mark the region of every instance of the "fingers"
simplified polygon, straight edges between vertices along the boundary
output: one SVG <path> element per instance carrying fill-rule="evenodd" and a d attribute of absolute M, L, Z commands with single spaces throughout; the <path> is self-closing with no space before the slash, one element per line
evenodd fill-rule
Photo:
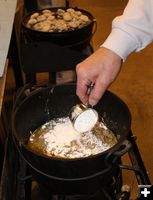
<path fill-rule="evenodd" d="M 103 69 L 102 71 L 100 67 L 100 71 L 95 65 L 95 62 L 93 66 L 92 64 L 92 60 L 89 61 L 91 62 L 85 61 L 87 62 L 82 62 L 81 64 L 77 65 L 76 71 L 77 73 L 77 84 L 76 93 L 80 99 L 83 103 L 88 103 L 93 106 L 97 104 L 107 87 L 106 83 L 101 83 L 105 81 L 103 81 Z"/>
<path fill-rule="evenodd" d="M 108 86 L 108 84 L 104 83 L 102 85 L 101 81 L 100 81 L 97 79 L 93 89 L 92 90 L 89 96 L 89 97 L 88 101 L 90 105 L 95 106 L 99 101 L 103 95 Z"/>
<path fill-rule="evenodd" d="M 77 91 L 76 92 L 81 101 L 85 104 L 85 103 L 89 103 L 92 106 L 96 105 L 100 99 L 107 88 L 108 85 L 106 84 L 101 84 L 100 81 L 97 80 L 96 84 L 88 85 L 87 84 L 88 81 L 81 82 L 83 84 L 79 85 L 80 82 L 78 80 L 77 89 Z"/>
<path fill-rule="evenodd" d="M 76 92 L 78 96 L 83 103 L 87 102 L 93 106 L 96 105 L 108 87 L 116 78 L 120 71 L 121 65 L 121 58 L 115 53 L 108 49 L 104 48 L 100 48 L 94 53 L 81 63 L 77 65 L 76 69 L 77 75 L 77 88 Z M 89 95 L 88 93 L 88 89 L 87 84 L 88 86 L 91 82 L 95 83 L 94 87 L 91 91 Z"/>
<path fill-rule="evenodd" d="M 77 80 L 77 84 L 76 93 L 80 99 L 84 104 L 88 102 L 89 97 L 88 93 L 88 89 L 87 85 L 89 84 L 89 80 L 87 79 L 82 79 L 82 77 L 79 77 Z"/>

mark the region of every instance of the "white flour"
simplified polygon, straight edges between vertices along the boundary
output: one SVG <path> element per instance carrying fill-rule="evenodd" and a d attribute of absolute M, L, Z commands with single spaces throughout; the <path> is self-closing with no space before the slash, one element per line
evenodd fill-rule
<path fill-rule="evenodd" d="M 90 131 L 89 131 L 85 133 L 80 133 L 76 131 L 73 127 L 71 122 L 68 117 L 64 118 L 59 118 L 56 122 L 53 120 L 43 125 L 39 131 L 41 131 L 41 133 L 37 139 L 35 138 L 36 136 L 35 132 L 31 135 L 30 140 L 30 142 L 34 144 L 35 140 L 36 141 L 38 142 L 38 138 L 41 142 L 43 141 L 45 148 L 43 150 L 47 155 L 68 158 L 75 158 L 86 157 L 88 156 L 97 154 L 106 150 L 111 147 L 110 146 L 110 145 L 104 143 Z M 102 127 L 105 128 L 107 127 Z"/>
<path fill-rule="evenodd" d="M 76 119 L 74 123 L 74 127 L 77 131 L 81 133 L 89 131 L 94 127 L 98 120 L 98 116 L 97 112 L 93 109 L 90 109 L 90 108 L 86 110 L 79 115 Z"/>

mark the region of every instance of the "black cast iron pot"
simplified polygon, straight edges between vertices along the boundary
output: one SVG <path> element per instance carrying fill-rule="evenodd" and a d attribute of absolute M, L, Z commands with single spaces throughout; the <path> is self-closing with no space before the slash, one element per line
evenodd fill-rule
<path fill-rule="evenodd" d="M 76 28 L 76 29 L 63 32 L 43 32 L 34 30 L 26 26 L 27 22 L 32 14 L 36 12 L 37 11 L 29 13 L 23 17 L 22 23 L 22 27 L 27 37 L 33 40 L 38 42 L 41 41 L 47 41 L 61 46 L 68 47 L 74 47 L 72 48 L 78 47 L 82 47 L 82 48 L 89 44 L 91 39 L 93 35 L 96 30 L 96 25 L 94 31 L 93 28 L 94 24 L 96 21 L 92 14 L 85 10 L 77 8 L 74 8 L 75 10 L 80 11 L 85 15 L 86 15 L 89 17 L 90 21 L 90 23 L 85 26 L 81 28 Z M 50 10 L 56 12 L 57 9 L 60 9 L 58 8 L 50 8 Z M 42 12 L 42 10 L 38 10 L 37 13 Z M 66 8 L 61 8 L 64 9 Z"/>
<path fill-rule="evenodd" d="M 74 159 L 64 159 L 60 158 L 43 156 L 28 149 L 25 145 L 33 131 L 50 119 L 67 116 L 70 110 L 75 104 L 80 103 L 80 101 L 75 94 L 76 88 L 75 84 L 67 84 L 53 87 L 40 88 L 33 92 L 21 102 L 14 111 L 12 121 L 12 127 L 15 144 L 21 155 L 31 168 L 33 174 L 38 182 L 49 188 L 50 191 L 55 194 L 59 193 L 64 194 L 89 193 L 95 192 L 100 185 L 110 182 L 117 171 L 121 156 L 129 150 L 130 145 L 127 139 L 129 134 L 131 123 L 131 117 L 128 109 L 124 102 L 112 93 L 107 90 L 104 95 L 95 108 L 104 119 L 105 123 L 114 133 L 118 139 L 118 143 L 113 147 L 106 151 L 90 157 Z"/>

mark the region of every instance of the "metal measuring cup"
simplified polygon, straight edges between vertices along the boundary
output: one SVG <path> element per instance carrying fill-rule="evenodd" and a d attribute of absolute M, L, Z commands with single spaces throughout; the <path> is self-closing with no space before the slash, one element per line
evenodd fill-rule
<path fill-rule="evenodd" d="M 92 108 L 92 107 L 88 102 L 85 104 L 78 104 L 72 107 L 69 114 L 69 117 L 72 123 L 74 128 L 79 132 L 85 132 L 89 131 L 93 129 L 97 123 L 99 119 L 99 118 L 98 114 L 96 110 Z M 93 90 L 94 84 L 95 83 L 90 83 L 87 87 L 87 95 L 90 95 L 92 88 Z"/>

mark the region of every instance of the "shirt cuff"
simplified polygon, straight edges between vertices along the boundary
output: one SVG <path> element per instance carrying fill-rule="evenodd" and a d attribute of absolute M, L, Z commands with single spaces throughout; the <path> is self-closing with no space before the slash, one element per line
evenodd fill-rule
<path fill-rule="evenodd" d="M 123 59 L 123 63 L 124 62 L 129 54 L 137 49 L 137 45 L 138 46 L 135 38 L 132 37 L 127 33 L 119 29 L 115 28 L 113 28 L 112 31 L 108 37 L 105 41 L 101 46 L 111 50 L 121 57 Z"/>

